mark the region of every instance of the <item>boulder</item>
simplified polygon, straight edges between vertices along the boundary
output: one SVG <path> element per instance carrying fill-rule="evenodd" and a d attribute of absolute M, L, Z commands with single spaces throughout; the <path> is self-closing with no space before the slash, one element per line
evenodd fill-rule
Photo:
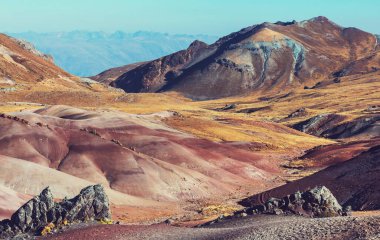
<path fill-rule="evenodd" d="M 25 234 L 36 235 L 45 227 L 49 225 L 58 226 L 63 224 L 96 220 L 110 219 L 111 217 L 108 198 L 102 186 L 100 185 L 94 185 L 82 189 L 79 195 L 71 199 L 65 199 L 61 202 L 55 204 L 53 196 L 49 187 L 45 188 L 40 194 L 27 202 L 12 215 L 10 219 L 4 220 L 0 222 L 0 239 L 10 239 L 21 234 Z"/>
<path fill-rule="evenodd" d="M 324 186 L 319 186 L 304 192 L 295 192 L 294 194 L 288 195 L 280 199 L 276 198 L 271 198 L 263 204 L 250 207 L 244 210 L 248 213 L 255 214 L 262 213 L 279 215 L 280 214 L 295 214 L 304 216 L 315 217 L 329 217 L 346 215 L 346 213 L 336 199 L 329 189 Z"/>
<path fill-rule="evenodd" d="M 300 108 L 293 112 L 289 114 L 286 118 L 294 118 L 307 116 L 308 112 L 307 112 L 306 108 L 302 107 L 303 108 Z"/>
<path fill-rule="evenodd" d="M 215 220 L 198 225 L 197 227 L 208 226 L 220 221 L 235 218 L 245 217 L 248 215 L 264 214 L 283 215 L 288 215 L 293 214 L 308 217 L 324 217 L 347 216 L 350 214 L 350 208 L 343 209 L 329 189 L 324 186 L 319 186 L 304 192 L 298 191 L 292 194 L 286 196 L 280 199 L 278 198 L 271 198 L 263 204 L 253 206 L 237 211 L 232 215 L 225 217 L 222 215 Z"/>
<path fill-rule="evenodd" d="M 340 123 L 345 119 L 344 116 L 336 114 L 327 113 L 325 114 L 321 114 L 306 120 L 298 123 L 292 126 L 295 129 L 311 135 L 318 136 L 323 136 L 325 132 L 332 128 L 336 126 Z"/>

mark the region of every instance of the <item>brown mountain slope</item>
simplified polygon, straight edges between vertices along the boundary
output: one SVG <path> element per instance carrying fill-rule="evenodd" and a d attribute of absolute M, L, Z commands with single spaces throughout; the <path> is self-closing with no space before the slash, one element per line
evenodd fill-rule
<path fill-rule="evenodd" d="M 0 84 L 14 85 L 16 83 L 28 82 L 30 83 L 50 78 L 67 77 L 72 76 L 55 65 L 54 64 L 51 57 L 43 54 L 34 49 L 31 44 L 9 37 L 3 34 L 0 34 Z"/>
<path fill-rule="evenodd" d="M 101 83 L 109 84 L 118 78 L 123 74 L 126 72 L 130 71 L 139 66 L 144 64 L 146 62 L 139 62 L 141 63 L 136 63 L 123 66 L 109 69 L 98 74 L 98 75 L 91 77 L 90 78 Z"/>
<path fill-rule="evenodd" d="M 318 17 L 307 21 L 286 23 L 265 23 L 246 28 L 222 38 L 212 45 L 199 42 L 195 42 L 187 49 L 144 64 L 126 72 L 114 81 L 112 85 L 123 89 L 128 92 L 151 92 L 173 90 L 181 92 L 192 98 L 199 99 L 205 99 L 225 97 L 254 91 L 277 92 L 299 86 L 312 85 L 319 81 L 329 78 L 349 65 L 356 61 L 373 55 L 376 48 L 377 40 L 375 36 L 355 28 L 343 28 L 323 17 Z"/>
<path fill-rule="evenodd" d="M 94 102 L 99 101 L 99 94 L 100 92 L 113 97 L 117 91 L 111 88 L 90 79 L 76 77 L 71 75 L 55 65 L 51 57 L 44 54 L 36 50 L 30 43 L 19 40 L 0 34 L 0 87 L 1 103 L 12 102 L 23 102 L 54 103 L 62 101 L 69 105 L 72 102 L 78 102 L 78 98 L 83 100 L 79 102 Z"/>
<path fill-rule="evenodd" d="M 338 77 L 350 75 L 355 74 L 364 74 L 370 72 L 377 72 L 380 68 L 380 50 L 378 49 L 373 53 L 366 56 L 350 63 L 341 70 L 337 72 L 334 74 Z"/>

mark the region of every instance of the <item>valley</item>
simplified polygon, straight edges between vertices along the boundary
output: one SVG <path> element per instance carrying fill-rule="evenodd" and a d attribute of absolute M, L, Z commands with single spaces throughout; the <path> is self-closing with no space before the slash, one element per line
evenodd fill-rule
<path fill-rule="evenodd" d="M 81 239 L 90 232 L 102 231 L 97 237 L 107 237 L 115 231 L 114 239 L 132 239 L 143 235 L 165 239 L 227 239 L 233 235 L 243 238 L 249 236 L 272 238 L 270 226 L 284 223 L 276 229 L 290 237 L 302 235 L 290 225 L 301 223 L 305 239 L 311 234 L 310 227 L 316 224 L 325 230 L 330 225 L 339 226 L 331 232 L 317 231 L 323 239 L 334 239 L 338 236 L 375 236 L 379 224 L 380 136 L 380 63 L 378 58 L 379 46 L 375 35 L 353 28 L 343 28 L 324 17 L 318 17 L 306 21 L 283 23 L 264 23 L 246 28 L 222 38 L 210 45 L 195 40 L 187 49 L 158 59 L 117 68 L 90 78 L 77 77 L 57 67 L 52 59 L 29 46 L 5 35 L 0 36 L 0 218 L 5 219 L 48 185 L 57 199 L 72 198 L 85 186 L 102 184 L 109 199 L 113 220 L 121 224 L 99 227 L 90 225 L 51 236 L 51 239 Z M 273 197 L 280 198 L 298 191 L 304 191 L 323 185 L 329 189 L 342 207 L 351 207 L 354 216 L 318 219 L 295 216 L 254 216 L 217 223 L 215 227 L 187 228 L 231 214 L 246 207 L 263 204 Z M 347 227 L 348 221 L 358 221 L 359 225 Z M 160 223 L 168 219 L 167 225 L 141 225 Z M 163 231 L 164 235 L 156 236 L 156 231 Z M 361 216 L 362 211 L 369 211 L 369 215 Z"/>

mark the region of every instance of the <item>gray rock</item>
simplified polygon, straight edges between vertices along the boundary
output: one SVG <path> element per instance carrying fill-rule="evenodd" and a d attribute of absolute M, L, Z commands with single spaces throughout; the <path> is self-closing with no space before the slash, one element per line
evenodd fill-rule
<path fill-rule="evenodd" d="M 66 199 L 59 203 L 55 203 L 53 196 L 49 188 L 44 189 L 40 194 L 27 202 L 11 216 L 11 219 L 4 220 L 0 222 L 0 239 L 9 239 L 14 238 L 23 234 L 28 234 L 33 235 L 38 234 L 39 231 L 50 223 L 55 225 L 59 225 L 66 221 L 70 223 L 106 219 L 110 219 L 111 217 L 108 198 L 101 185 L 94 185 L 82 189 L 79 195 L 70 200 Z"/>
<path fill-rule="evenodd" d="M 288 115 L 287 118 L 293 118 L 306 116 L 308 113 L 306 109 L 307 108 L 301 107 L 303 108 L 300 108 Z"/>
<path fill-rule="evenodd" d="M 262 205 L 257 205 L 250 208 L 248 212 L 253 213 L 262 213 L 279 215 L 280 214 L 294 214 L 313 217 L 326 217 L 339 216 L 346 215 L 342 207 L 330 191 L 330 190 L 323 186 L 319 186 L 304 192 L 297 192 L 293 194 L 286 196 L 281 199 L 273 198 L 270 199 Z"/>

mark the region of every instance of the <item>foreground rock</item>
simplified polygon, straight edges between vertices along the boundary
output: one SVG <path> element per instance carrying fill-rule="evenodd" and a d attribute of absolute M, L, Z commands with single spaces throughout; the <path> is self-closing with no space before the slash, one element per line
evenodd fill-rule
<path fill-rule="evenodd" d="M 0 222 L 0 239 L 10 239 L 18 235 L 22 234 L 37 235 L 50 232 L 55 226 L 66 225 L 77 222 L 82 222 L 94 220 L 103 220 L 110 219 L 111 217 L 108 198 L 101 185 L 94 185 L 82 189 L 79 195 L 70 200 L 66 199 L 59 203 L 55 203 L 54 199 L 49 187 L 43 190 L 40 195 L 33 198 L 25 204 L 12 215 L 11 219 L 4 220 Z"/>
<path fill-rule="evenodd" d="M 347 211 L 343 209 L 329 189 L 324 186 L 319 186 L 304 192 L 298 191 L 292 194 L 286 196 L 280 199 L 276 198 L 271 198 L 263 204 L 250 206 L 242 210 L 236 212 L 230 216 L 221 216 L 215 220 L 199 226 L 207 226 L 225 219 L 229 219 L 239 217 L 246 217 L 247 215 L 262 214 L 285 215 L 299 215 L 307 217 L 327 217 L 346 216 L 348 215 Z"/>
<path fill-rule="evenodd" d="M 277 214 L 275 215 L 284 214 L 294 214 L 312 217 L 329 217 L 346 215 L 346 211 L 343 211 L 342 207 L 334 196 L 329 189 L 324 186 L 319 186 L 304 192 L 297 192 L 293 194 L 286 196 L 281 199 L 275 198 L 270 199 L 262 205 L 258 205 L 250 207 L 242 211 L 251 214 L 258 213 Z"/>

